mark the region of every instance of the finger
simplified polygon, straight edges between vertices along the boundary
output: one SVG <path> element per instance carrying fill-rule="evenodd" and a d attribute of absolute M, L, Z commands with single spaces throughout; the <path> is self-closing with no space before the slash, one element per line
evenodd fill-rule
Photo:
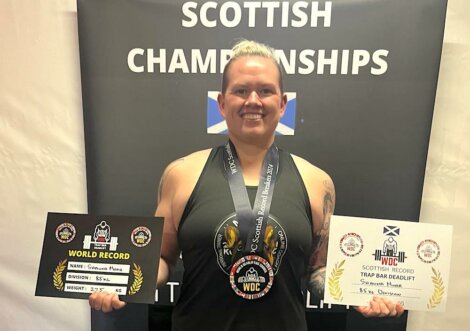
<path fill-rule="evenodd" d="M 100 292 L 96 292 L 95 290 L 89 297 L 89 304 L 92 309 L 99 310 L 101 309 L 101 303 L 102 299 L 101 297 L 102 293 Z"/>
<path fill-rule="evenodd" d="M 111 302 L 112 304 L 112 308 L 116 310 L 123 308 L 125 305 L 126 307 L 126 302 L 120 300 L 117 294 L 114 294 Z"/>
<path fill-rule="evenodd" d="M 382 297 L 375 297 L 374 300 L 377 303 L 378 307 L 378 311 L 376 316 L 381 317 L 385 317 L 390 315 L 391 311 L 390 309 L 392 305 L 392 303 L 389 299 Z"/>
<path fill-rule="evenodd" d="M 113 294 L 107 293 L 103 293 L 101 302 L 102 304 L 100 308 L 103 312 L 107 313 L 112 311 L 113 310 L 112 303 Z"/>
<path fill-rule="evenodd" d="M 391 310 L 396 304 L 396 302 L 391 300 L 391 299 L 384 297 L 379 297 L 380 301 L 381 301 L 386 305 L 389 310 Z"/>
<path fill-rule="evenodd" d="M 377 316 L 377 315 L 379 311 L 379 306 L 377 302 L 376 301 L 376 297 L 373 297 L 369 303 L 369 308 L 367 311 L 368 317 L 373 317 Z"/>
<path fill-rule="evenodd" d="M 393 317 L 399 317 L 404 313 L 404 309 L 403 305 L 387 298 L 381 298 L 386 305 L 389 311 L 389 314 L 386 316 Z"/>
<path fill-rule="evenodd" d="M 390 312 L 388 316 L 391 317 L 395 317 L 397 316 L 397 312 L 396 307 L 398 305 L 392 304 L 391 307 L 389 307 Z"/>
<path fill-rule="evenodd" d="M 399 304 L 394 301 L 390 300 L 389 299 L 387 305 L 390 311 L 389 317 L 397 317 L 398 315 L 397 309 L 399 305 Z"/>
<path fill-rule="evenodd" d="M 399 304 L 396 305 L 397 317 L 401 317 L 399 316 L 403 315 L 404 311 L 405 310 L 403 305 Z"/>
<path fill-rule="evenodd" d="M 390 314 L 390 310 L 387 305 L 385 301 L 383 300 L 378 300 L 379 309 L 378 316 L 380 317 L 384 317 L 389 315 Z"/>
<path fill-rule="evenodd" d="M 88 297 L 89 305 L 92 308 L 94 308 L 94 300 L 96 300 L 96 292 L 92 292 L 94 293 L 90 294 L 89 299 Z"/>

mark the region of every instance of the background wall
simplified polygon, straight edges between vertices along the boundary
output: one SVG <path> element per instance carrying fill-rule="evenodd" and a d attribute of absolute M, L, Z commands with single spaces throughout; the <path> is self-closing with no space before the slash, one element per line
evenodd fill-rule
<path fill-rule="evenodd" d="M 87 213 L 84 146 L 77 27 L 76 5 L 74 0 L 0 0 L 0 238 L 0 330 L 88 330 L 90 323 L 90 314 L 87 301 L 36 297 L 34 293 L 47 211 L 57 211 Z"/>
<path fill-rule="evenodd" d="M 457 331 L 467 328 L 470 323 L 470 317 L 466 309 L 470 296 L 470 287 L 468 255 L 468 242 L 470 235 L 470 96 L 468 92 L 470 88 L 470 2 L 465 0 L 449 0 L 448 4 L 443 48 L 430 142 L 421 210 L 420 222 L 450 224 L 454 225 L 450 284 L 446 313 L 433 313 L 413 312 L 409 314 L 407 330 L 413 331 L 422 330 L 430 331 L 439 330 Z"/>
<path fill-rule="evenodd" d="M 87 330 L 90 326 L 88 305 L 85 301 L 34 297 L 34 292 L 47 211 L 86 212 L 85 166 L 75 0 L 0 0 L 0 251 L 0 330 Z M 459 330 L 470 323 L 470 317 L 464 309 L 470 295 L 468 276 L 469 270 L 464 246 L 470 233 L 470 143 L 467 137 L 470 130 L 470 115 L 468 90 L 470 86 L 470 3 L 465 0 L 449 0 L 443 51 L 423 197 L 421 221 L 450 224 L 454 224 L 454 244 L 447 312 L 442 314 L 413 312 L 409 315 L 408 330 Z"/>

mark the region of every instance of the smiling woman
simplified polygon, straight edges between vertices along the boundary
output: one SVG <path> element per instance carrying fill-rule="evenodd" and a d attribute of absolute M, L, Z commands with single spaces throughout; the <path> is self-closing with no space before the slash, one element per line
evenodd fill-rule
<path fill-rule="evenodd" d="M 233 59 L 227 64 L 223 79 L 222 92 L 218 97 L 219 109 L 227 124 L 229 137 L 235 143 L 259 144 L 261 146 L 270 146 L 274 140 L 274 134 L 277 124 L 284 113 L 288 97 L 282 94 L 282 85 L 281 75 L 278 63 L 271 57 L 257 53 L 262 55 L 238 56 L 237 47 L 235 46 Z M 240 50 L 250 46 L 250 42 L 244 41 L 237 46 Z"/>

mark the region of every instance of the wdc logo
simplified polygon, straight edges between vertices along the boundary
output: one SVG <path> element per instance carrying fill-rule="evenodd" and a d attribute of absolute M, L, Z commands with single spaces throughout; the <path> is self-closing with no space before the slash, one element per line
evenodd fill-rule
<path fill-rule="evenodd" d="M 227 126 L 225 121 L 219 112 L 218 107 L 217 98 L 219 91 L 209 91 L 207 101 L 207 134 L 227 134 Z M 287 98 L 287 102 L 285 114 L 281 119 L 276 129 L 276 134 L 283 135 L 295 135 L 295 125 L 296 103 L 296 92 L 286 92 Z"/>

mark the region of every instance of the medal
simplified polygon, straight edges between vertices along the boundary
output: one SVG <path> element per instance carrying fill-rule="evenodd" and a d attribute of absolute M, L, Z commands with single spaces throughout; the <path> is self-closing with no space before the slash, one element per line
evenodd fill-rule
<path fill-rule="evenodd" d="M 235 262 L 230 272 L 230 283 L 235 293 L 242 298 L 250 300 L 258 299 L 267 294 L 273 285 L 274 273 L 272 268 L 268 261 L 257 255 L 248 255 Z"/>
<path fill-rule="evenodd" d="M 230 140 L 225 146 L 224 155 L 224 167 L 234 204 L 240 232 L 240 238 L 244 239 L 243 252 L 245 256 L 236 261 L 230 270 L 229 279 L 231 287 L 238 296 L 250 300 L 258 299 L 267 294 L 272 287 L 274 279 L 273 268 L 266 259 L 262 257 L 264 245 L 263 241 L 266 230 L 267 221 L 279 164 L 278 148 L 273 145 L 268 150 L 264 160 L 254 205 L 252 210 L 238 158 Z"/>

